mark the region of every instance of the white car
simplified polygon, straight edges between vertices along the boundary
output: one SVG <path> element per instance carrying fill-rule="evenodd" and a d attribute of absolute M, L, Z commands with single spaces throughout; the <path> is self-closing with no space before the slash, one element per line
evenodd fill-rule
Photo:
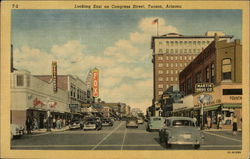
<path fill-rule="evenodd" d="M 24 135 L 24 130 L 25 130 L 24 126 L 15 124 L 11 124 L 11 139 L 13 139 L 15 137 L 19 137 L 23 135 Z"/>

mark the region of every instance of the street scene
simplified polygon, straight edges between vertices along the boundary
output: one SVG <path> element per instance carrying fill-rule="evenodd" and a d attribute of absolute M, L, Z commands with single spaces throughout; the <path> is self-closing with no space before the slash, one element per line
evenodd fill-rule
<path fill-rule="evenodd" d="M 71 130 L 65 129 L 58 131 L 49 132 L 43 131 L 36 131 L 31 135 L 27 135 L 23 136 L 19 139 L 13 140 L 11 148 L 14 149 L 42 150 L 173 150 L 178 149 L 189 150 L 194 148 L 191 146 L 172 146 L 171 148 L 167 148 L 164 144 L 159 142 L 159 136 L 158 132 L 150 132 L 146 131 L 146 123 L 142 124 L 137 128 L 125 128 L 125 121 L 115 121 L 113 127 L 103 127 L 103 129 L 99 131 L 92 130 L 84 131 L 79 129 Z M 214 149 L 225 150 L 240 150 L 242 142 L 241 141 L 241 131 L 237 136 L 233 136 L 230 131 L 219 131 L 213 130 L 204 131 L 204 135 L 205 137 L 203 143 L 200 148 L 202 150 L 210 150 Z"/>
<path fill-rule="evenodd" d="M 82 10 L 12 10 L 12 42 L 10 47 L 11 81 L 10 132 L 11 149 L 16 150 L 191 150 L 242 150 L 242 106 L 242 45 L 242 10 L 156 10 L 152 11 L 142 10 Z"/>

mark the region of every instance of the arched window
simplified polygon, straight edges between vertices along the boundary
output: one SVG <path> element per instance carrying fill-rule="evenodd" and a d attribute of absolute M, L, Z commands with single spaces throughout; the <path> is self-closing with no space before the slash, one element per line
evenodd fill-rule
<path fill-rule="evenodd" d="M 232 79 L 231 75 L 232 77 L 232 68 L 231 59 L 229 58 L 225 58 L 227 59 L 223 59 L 222 62 L 222 80 L 231 80 Z"/>
<path fill-rule="evenodd" d="M 215 83 L 215 67 L 214 63 L 212 63 L 210 68 L 211 72 L 210 70 L 211 77 L 210 75 L 211 81 L 210 79 L 211 83 Z"/>

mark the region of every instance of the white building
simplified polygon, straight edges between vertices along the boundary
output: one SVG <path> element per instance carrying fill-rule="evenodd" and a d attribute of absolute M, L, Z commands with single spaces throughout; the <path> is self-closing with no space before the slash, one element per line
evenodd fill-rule
<path fill-rule="evenodd" d="M 25 125 L 25 122 L 28 116 L 33 119 L 36 118 L 38 122 L 40 128 L 44 127 L 43 121 L 47 116 L 47 111 L 50 111 L 50 114 L 54 117 L 59 117 L 63 118 L 67 116 L 65 115 L 70 112 L 68 104 L 68 92 L 58 88 L 56 94 L 53 90 L 53 84 L 50 82 L 46 82 L 41 80 L 34 76 L 30 72 L 23 70 L 18 70 L 11 73 L 11 123 L 13 123 L 21 125 Z"/>

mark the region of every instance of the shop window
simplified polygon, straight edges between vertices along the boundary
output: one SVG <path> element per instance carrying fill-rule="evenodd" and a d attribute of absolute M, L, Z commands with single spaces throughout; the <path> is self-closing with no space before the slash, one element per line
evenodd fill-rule
<path fill-rule="evenodd" d="M 210 71 L 211 70 L 210 72 L 211 76 L 210 78 L 212 79 L 210 79 L 211 83 L 215 83 L 215 66 L 213 62 L 211 65 Z"/>
<path fill-rule="evenodd" d="M 222 62 L 222 80 L 230 80 L 231 78 L 231 73 L 232 75 L 231 71 L 232 73 L 231 59 L 229 58 L 225 59 L 223 59 Z"/>
<path fill-rule="evenodd" d="M 17 75 L 16 78 L 16 82 L 17 80 L 16 86 L 24 86 L 24 75 Z"/>

